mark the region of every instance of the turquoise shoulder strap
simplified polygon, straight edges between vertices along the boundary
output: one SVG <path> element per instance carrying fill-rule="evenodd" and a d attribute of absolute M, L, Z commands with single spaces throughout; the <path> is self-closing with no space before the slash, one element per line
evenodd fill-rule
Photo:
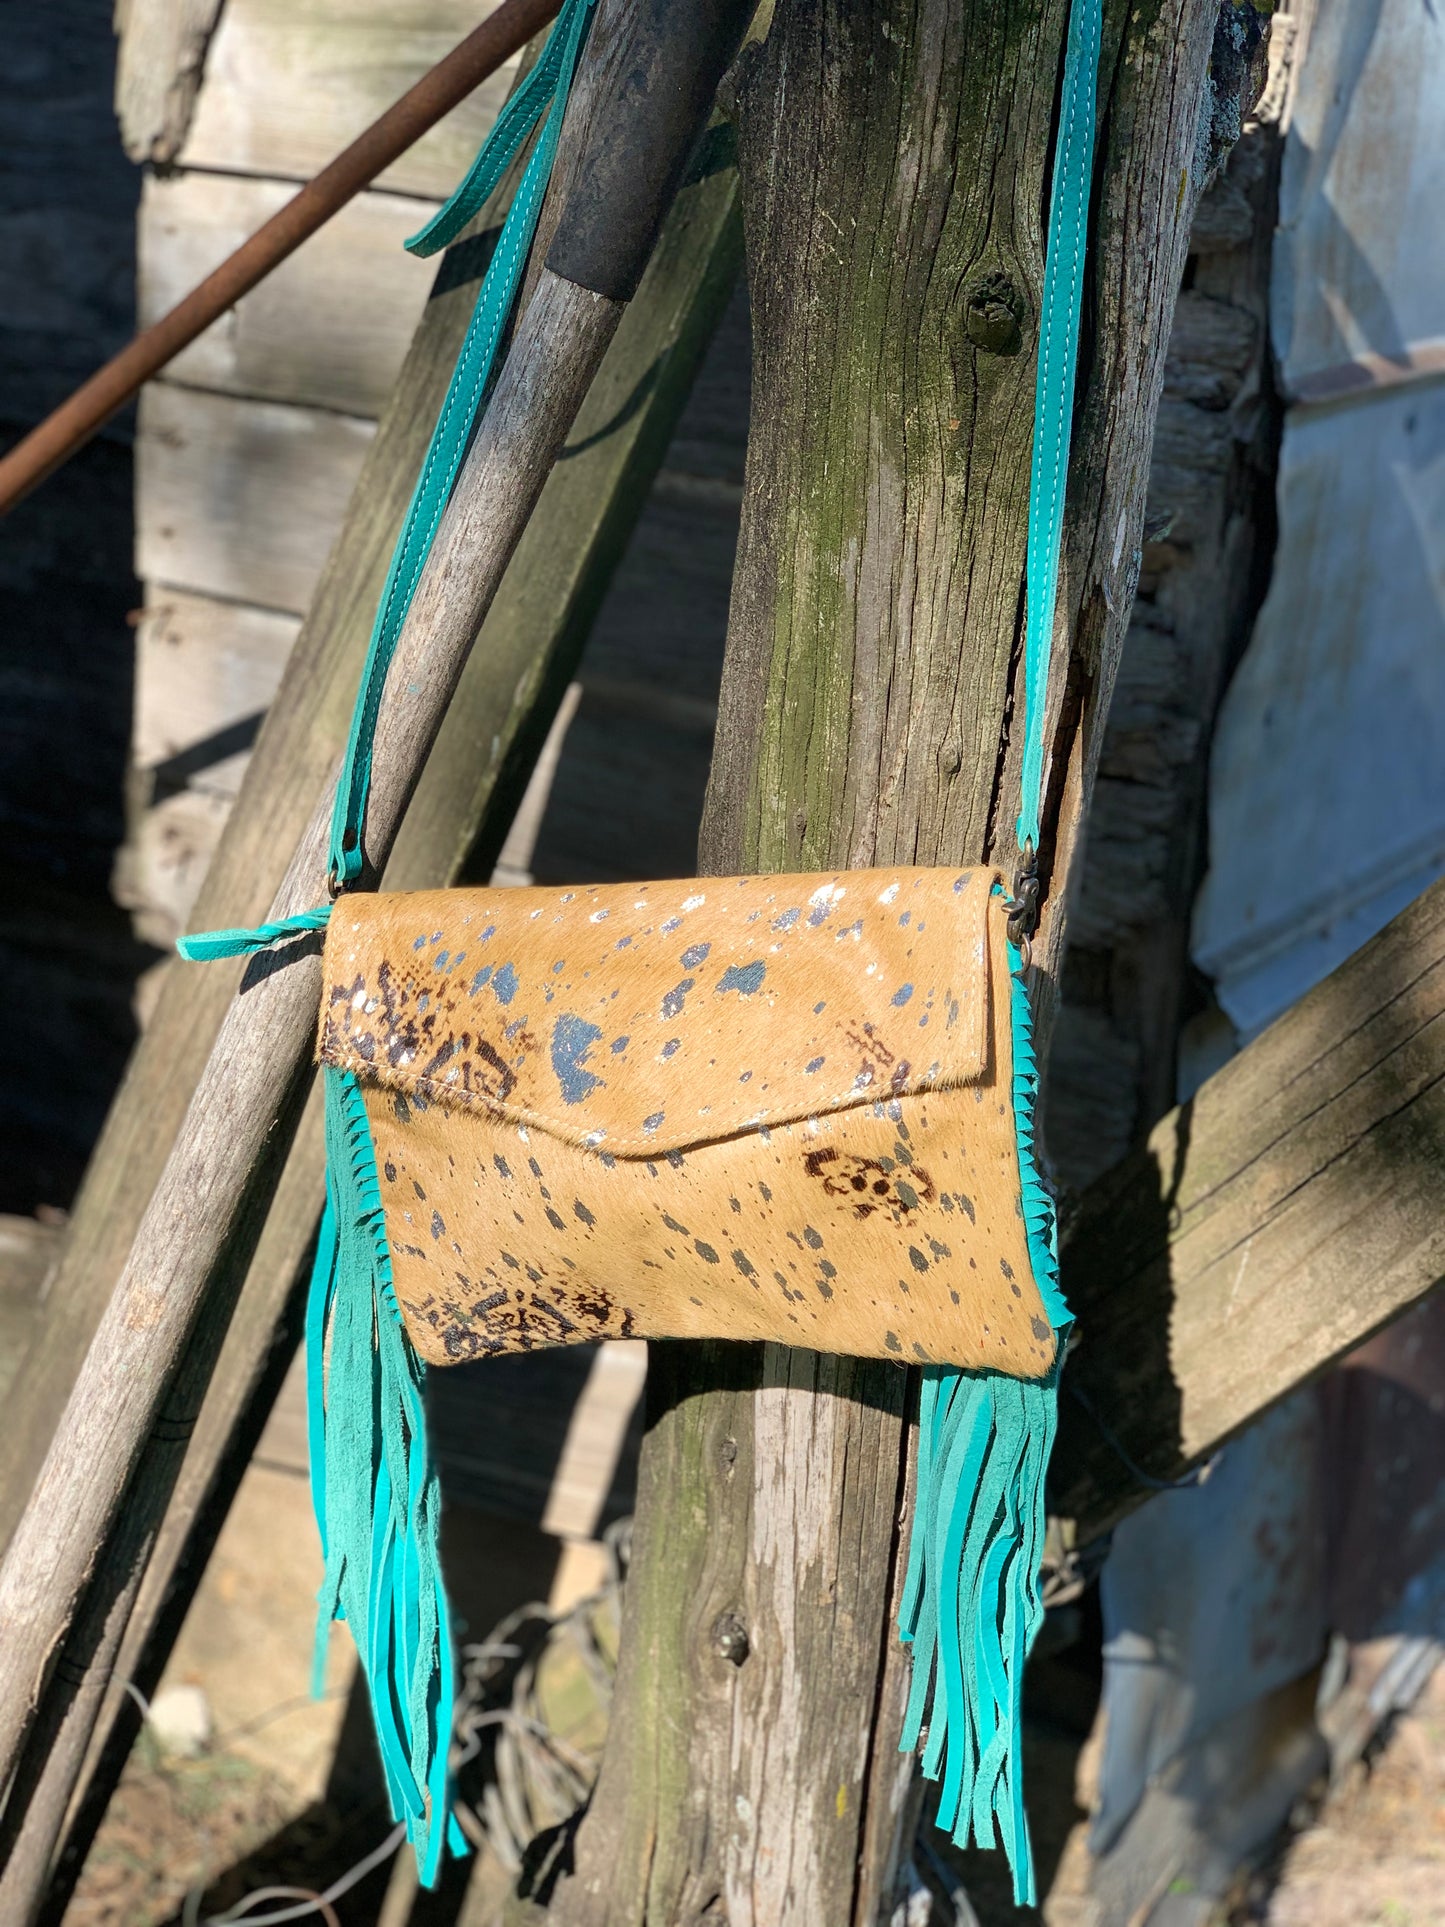
<path fill-rule="evenodd" d="M 1045 1477 L 1056 1426 L 1058 1378 L 1071 1321 L 1059 1284 L 1054 1209 L 1034 1154 L 1034 1115 L 1039 1082 L 1022 951 L 1010 941 L 1013 1105 L 1030 1264 L 1059 1347 L 1054 1370 L 1042 1382 L 928 1366 L 922 1374 L 908 1562 L 899 1617 L 899 1636 L 912 1647 L 913 1671 L 900 1748 L 910 1752 L 925 1734 L 923 1772 L 939 1783 L 936 1822 L 961 1845 L 1002 1843 L 1010 1861 L 1017 1904 L 1036 1905 L 1036 1883 L 1022 1792 L 1021 1698 L 1024 1665 L 1043 1616 L 1039 1571 L 1045 1528 Z M 1040 844 L 1044 728 L 1068 464 L 1094 139 L 1102 0 L 1072 0 L 1045 256 L 1026 565 L 1022 787 L 1018 841 L 1026 876 Z"/>
<path fill-rule="evenodd" d="M 426 256 L 448 244 L 480 209 L 544 111 L 547 117 L 501 232 L 393 555 L 375 621 L 334 805 L 329 854 L 332 893 L 357 879 L 363 868 L 362 841 L 375 729 L 386 677 L 401 630 L 443 512 L 449 501 L 490 376 L 497 348 L 513 306 L 554 161 L 568 93 L 591 13 L 592 0 L 566 0 L 541 59 L 502 113 L 467 177 L 437 215 L 406 244 L 412 252 Z"/>
<path fill-rule="evenodd" d="M 1020 851 L 1039 847 L 1043 778 L 1043 736 L 1057 592 L 1058 568 L 1067 479 L 1095 130 L 1097 79 L 1102 20 L 1102 0 L 1072 0 L 1047 233 L 1031 468 L 1027 563 L 1024 668 L 1024 741 L 1018 838 Z"/>

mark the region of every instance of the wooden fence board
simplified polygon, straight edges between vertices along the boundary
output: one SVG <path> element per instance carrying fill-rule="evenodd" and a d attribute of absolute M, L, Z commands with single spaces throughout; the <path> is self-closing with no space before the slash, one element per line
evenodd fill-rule
<path fill-rule="evenodd" d="M 149 591 L 145 614 L 137 626 L 137 683 L 133 746 L 136 763 L 147 772 L 185 760 L 186 770 L 161 776 L 162 787 L 177 787 L 182 782 L 235 796 L 244 762 L 235 768 L 237 753 L 225 747 L 235 726 L 265 711 L 275 693 L 300 625 L 295 617 L 157 586 Z M 224 759 L 202 761 L 208 742 L 225 752 Z"/>
<path fill-rule="evenodd" d="M 170 377 L 188 385 L 266 399 L 312 405 L 375 419 L 390 393 L 435 276 L 435 263 L 408 256 L 402 242 L 432 215 L 434 201 L 370 191 L 359 196 L 170 364 Z M 291 198 L 292 184 L 198 171 L 146 178 L 139 218 L 139 323 L 146 326 L 163 314 Z"/>
<path fill-rule="evenodd" d="M 142 396 L 136 440 L 138 514 L 136 544 L 136 572 L 147 580 L 298 615 L 305 612 L 337 533 L 376 424 L 333 412 L 219 395 L 157 381 Z"/>
<path fill-rule="evenodd" d="M 1439 1207 L 1445 1164 L 1445 882 L 1438 883 L 1158 1125 L 1141 1151 L 1089 1191 L 1064 1245 L 1064 1280 L 1082 1339 L 1065 1372 L 1061 1436 L 1054 1467 L 1056 1508 L 1076 1518 L 1081 1538 L 1107 1526 L 1148 1493 L 1100 1428 L 1100 1419 L 1134 1462 L 1155 1478 L 1172 1479 L 1210 1454 L 1287 1390 L 1315 1375 L 1433 1287 L 1445 1273 L 1445 1215 Z"/>
<path fill-rule="evenodd" d="M 401 9 L 385 0 L 227 0 L 208 50 L 205 80 L 179 158 L 182 165 L 293 179 L 307 178 L 323 166 L 488 14 L 490 0 L 415 0 Z M 516 61 L 509 62 L 380 177 L 381 187 L 442 199 L 464 174 L 508 93 Z"/>
<path fill-rule="evenodd" d="M 167 952 L 186 924 L 245 773 L 260 724 L 280 682 L 300 625 L 297 617 L 152 585 L 137 633 L 137 662 L 128 835 L 116 863 L 114 889 L 117 900 L 131 912 L 137 933 Z"/>
<path fill-rule="evenodd" d="M 136 160 L 169 164 L 185 136 L 204 70 L 206 53 L 224 0 L 116 0 L 114 23 L 118 41 L 115 106 L 126 151 Z"/>

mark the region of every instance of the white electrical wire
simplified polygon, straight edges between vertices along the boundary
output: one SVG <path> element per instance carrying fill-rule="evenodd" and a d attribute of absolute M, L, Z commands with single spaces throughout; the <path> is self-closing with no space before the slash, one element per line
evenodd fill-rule
<path fill-rule="evenodd" d="M 336 1880 L 325 1892 L 296 1906 L 261 1915 L 251 1915 L 244 1911 L 262 1899 L 278 1897 L 281 1890 L 272 1887 L 255 1890 L 222 1914 L 198 1922 L 199 1893 L 188 1896 L 185 1914 L 185 1927 L 274 1927 L 312 1917 L 327 1910 L 333 1902 L 349 1891 L 378 1866 L 394 1855 L 406 1837 L 405 1822 L 397 1825 L 383 1843 Z"/>

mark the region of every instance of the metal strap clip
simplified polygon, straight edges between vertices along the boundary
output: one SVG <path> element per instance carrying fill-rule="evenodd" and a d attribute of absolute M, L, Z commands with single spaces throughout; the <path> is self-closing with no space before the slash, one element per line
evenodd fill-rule
<path fill-rule="evenodd" d="M 1013 894 L 1006 902 L 1008 938 L 1024 953 L 1027 968 L 1030 940 L 1038 928 L 1040 886 L 1037 857 L 1033 843 L 1030 839 L 1025 845 L 1013 881 Z"/>

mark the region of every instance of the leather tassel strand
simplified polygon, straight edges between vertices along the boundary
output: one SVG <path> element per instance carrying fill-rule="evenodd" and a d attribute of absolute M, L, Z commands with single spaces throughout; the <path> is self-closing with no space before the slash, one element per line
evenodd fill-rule
<path fill-rule="evenodd" d="M 316 1674 L 319 1681 L 330 1621 L 344 1619 L 351 1627 L 365 1668 L 393 1818 L 404 1821 L 417 1850 L 423 1886 L 435 1885 L 444 1845 L 467 1851 L 448 1800 L 447 1756 L 455 1678 L 448 1609 L 439 1564 L 440 1489 L 427 1446 L 423 1400 L 425 1366 L 408 1342 L 397 1310 L 373 1148 L 359 1086 L 350 1073 L 325 1068 L 328 1197 L 307 1310 L 308 1425 L 311 1441 L 312 1490 L 326 1567 L 319 1600 Z"/>
<path fill-rule="evenodd" d="M 1012 1868 L 1016 1903 L 1035 1905 L 1036 1886 L 1022 1793 L 1021 1702 L 1023 1668 L 1044 1614 L 1038 1579 L 1045 1530 L 1045 1476 L 1057 1422 L 1057 1384 L 1070 1318 L 1059 1287 L 1053 1206 L 1033 1153 L 1038 1078 L 1030 1010 L 1017 950 L 1010 946 L 1014 1108 L 1031 1263 L 1061 1350 L 1052 1371 L 1040 1381 L 1019 1380 L 994 1372 L 924 1369 L 916 1439 L 916 1498 L 899 1626 L 900 1638 L 912 1647 L 913 1673 L 900 1750 L 911 1751 L 923 1741 L 923 1772 L 940 1785 L 937 1821 L 959 1845 L 992 1846 L 1000 1836 Z"/>

